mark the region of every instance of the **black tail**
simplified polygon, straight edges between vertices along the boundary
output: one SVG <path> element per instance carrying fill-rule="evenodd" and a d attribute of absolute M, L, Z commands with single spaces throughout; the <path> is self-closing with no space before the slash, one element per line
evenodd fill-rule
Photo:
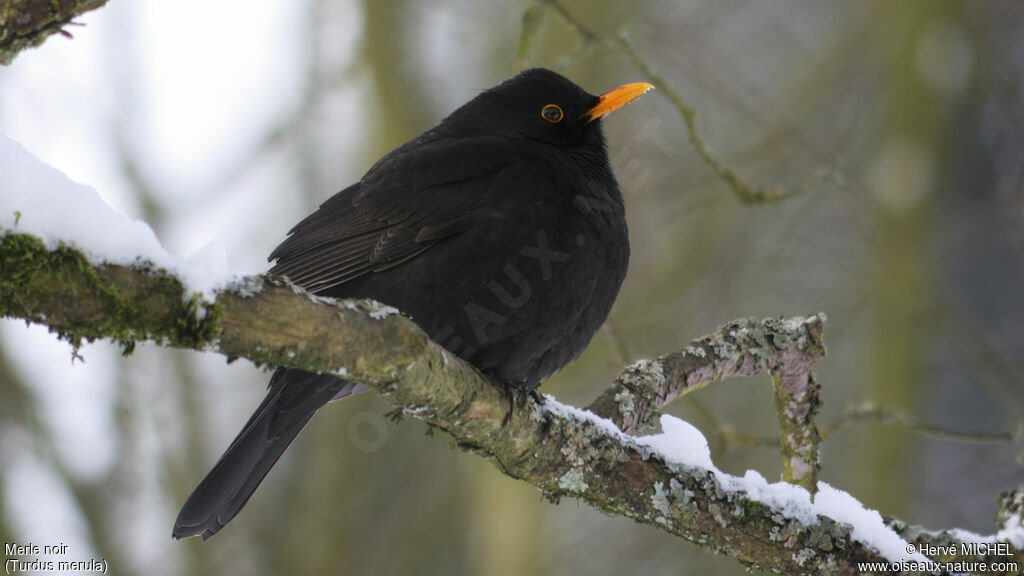
<path fill-rule="evenodd" d="M 317 410 L 329 401 L 363 391 L 365 387 L 330 376 L 279 368 L 271 378 L 267 396 L 217 463 L 186 501 L 177 518 L 172 534 L 177 539 L 201 535 L 204 541 L 218 532 L 238 513 L 282 454 Z"/>

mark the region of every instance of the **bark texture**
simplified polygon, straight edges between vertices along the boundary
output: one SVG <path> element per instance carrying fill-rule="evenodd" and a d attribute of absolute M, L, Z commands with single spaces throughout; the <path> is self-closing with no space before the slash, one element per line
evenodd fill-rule
<path fill-rule="evenodd" d="M 71 36 L 64 28 L 76 17 L 86 12 L 103 6 L 107 0 L 0 0 L 0 64 L 8 66 L 23 49 L 41 45 L 51 34 L 60 33 Z"/>

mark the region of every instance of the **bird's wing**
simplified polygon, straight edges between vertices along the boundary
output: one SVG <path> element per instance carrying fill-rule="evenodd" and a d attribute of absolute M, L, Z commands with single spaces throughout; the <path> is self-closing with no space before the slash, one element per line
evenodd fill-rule
<path fill-rule="evenodd" d="M 360 181 L 333 196 L 291 230 L 288 237 L 269 257 L 277 262 L 271 273 L 288 276 L 292 282 L 312 292 L 322 292 L 365 274 L 393 267 L 415 256 L 441 240 L 467 230 L 488 217 L 487 200 L 502 172 L 517 160 L 517 151 L 507 140 L 496 137 L 441 139 L 407 145 L 382 158 Z"/>

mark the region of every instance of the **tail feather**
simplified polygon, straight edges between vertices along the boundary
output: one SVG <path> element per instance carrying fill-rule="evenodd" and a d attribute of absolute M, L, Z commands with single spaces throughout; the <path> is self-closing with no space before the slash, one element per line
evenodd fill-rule
<path fill-rule="evenodd" d="M 267 396 L 220 459 L 185 502 L 176 520 L 172 535 L 177 539 L 200 535 L 204 541 L 218 532 L 241 510 L 263 479 L 315 412 L 326 403 L 365 390 L 365 387 L 331 376 L 278 368 L 271 379 Z"/>

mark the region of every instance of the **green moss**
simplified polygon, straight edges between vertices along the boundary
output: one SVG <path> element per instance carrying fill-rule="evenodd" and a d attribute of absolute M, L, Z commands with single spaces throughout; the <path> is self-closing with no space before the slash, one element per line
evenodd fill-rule
<path fill-rule="evenodd" d="M 739 499 L 737 503 L 743 510 L 742 514 L 738 514 L 738 516 L 754 516 L 759 513 L 762 506 L 760 503 L 744 497 Z"/>
<path fill-rule="evenodd" d="M 0 238 L 0 314 L 46 324 L 56 334 L 76 347 L 99 338 L 107 338 L 120 342 L 128 354 L 137 340 L 171 341 L 180 346 L 200 348 L 217 336 L 216 319 L 219 311 L 216 305 L 204 307 L 198 295 L 184 301 L 184 289 L 179 281 L 164 271 L 145 266 L 130 268 L 114 265 L 93 266 L 78 249 L 63 244 L 50 251 L 37 237 L 6 231 Z"/>

